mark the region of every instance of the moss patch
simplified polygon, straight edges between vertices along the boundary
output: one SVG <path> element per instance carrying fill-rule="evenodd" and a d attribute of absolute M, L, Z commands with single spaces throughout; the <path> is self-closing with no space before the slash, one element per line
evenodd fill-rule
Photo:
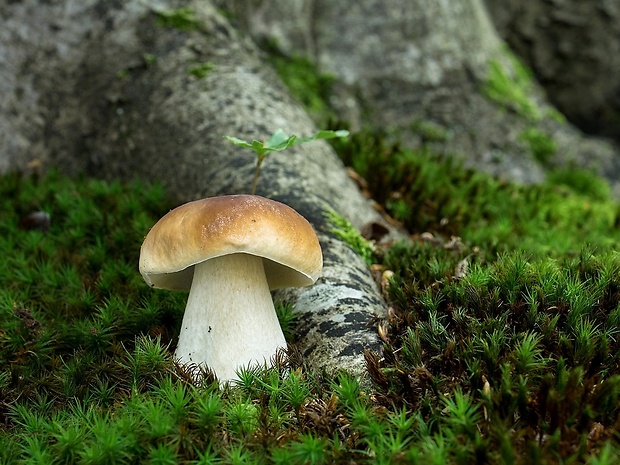
<path fill-rule="evenodd" d="M 610 197 L 604 181 L 583 171 L 572 170 L 565 184 L 559 184 L 560 176 L 551 175 L 552 181 L 543 185 L 523 186 L 500 181 L 482 173 L 464 168 L 452 158 L 432 153 L 425 149 L 413 151 L 386 144 L 381 134 L 361 133 L 352 135 L 350 142 L 335 141 L 335 145 L 344 161 L 365 178 L 375 199 L 384 205 L 389 213 L 413 233 L 431 232 L 448 238 L 453 235 L 459 236 L 493 256 L 508 250 L 526 250 L 536 257 L 554 253 L 577 253 L 586 242 L 605 249 L 614 245 L 618 238 L 618 206 Z M 598 192 L 594 200 L 587 188 L 588 183 Z"/>
<path fill-rule="evenodd" d="M 530 127 L 521 132 L 520 139 L 527 143 L 529 147 L 533 157 L 544 165 L 548 164 L 549 160 L 557 153 L 557 144 L 553 138 L 545 132 L 535 127 Z"/>
<path fill-rule="evenodd" d="M 531 72 L 506 48 L 504 51 L 504 57 L 510 65 L 507 67 L 502 60 L 491 60 L 488 65 L 488 72 L 486 80 L 483 87 L 484 92 L 487 97 L 505 107 L 513 110 L 526 119 L 533 122 L 539 121 L 542 117 L 542 112 L 531 96 L 533 89 L 533 84 Z"/>
<path fill-rule="evenodd" d="M 193 76 L 197 79 L 203 79 L 212 71 L 214 67 L 213 63 L 207 62 L 208 63 L 203 63 L 192 65 L 188 68 L 188 73 Z"/>
<path fill-rule="evenodd" d="M 598 454 L 618 460 L 618 445 L 614 434 L 619 417 L 620 375 L 616 332 L 620 303 L 618 204 L 609 197 L 609 186 L 591 173 L 577 170 L 552 173 L 548 182 L 538 186 L 516 186 L 464 168 L 450 159 L 423 150 L 414 152 L 385 144 L 381 135 L 354 134 L 348 143 L 335 144 L 344 161 L 365 177 L 372 194 L 413 233 L 413 243 L 392 245 L 382 259 L 382 269 L 392 271 L 388 294 L 392 310 L 380 333 L 385 343 L 383 355 L 367 355 L 369 371 L 386 406 L 403 405 L 434 425 L 424 443 L 445 463 L 551 463 L 570 460 L 583 461 Z"/>
<path fill-rule="evenodd" d="M 183 31 L 202 30 L 204 26 L 195 16 L 195 12 L 190 8 L 179 8 L 173 10 L 157 12 L 157 24 L 161 27 L 177 29 Z"/>
<path fill-rule="evenodd" d="M 333 118 L 333 113 L 328 104 L 329 99 L 333 82 L 333 77 L 319 72 L 314 64 L 308 59 L 301 57 L 288 57 L 273 53 L 270 57 L 270 61 L 291 93 L 299 102 L 303 104 L 314 120 L 318 122 L 322 127 L 328 120 Z"/>
<path fill-rule="evenodd" d="M 537 126 L 544 118 L 562 124 L 566 122 L 565 117 L 555 108 L 539 105 L 534 98 L 534 83 L 531 71 L 509 50 L 505 47 L 502 59 L 491 60 L 488 64 L 487 75 L 482 87 L 483 94 L 504 108 L 511 110 L 527 121 L 528 127 L 520 134 L 520 139 L 527 143 L 534 158 L 545 165 L 555 153 L 558 146 L 551 136 Z"/>
<path fill-rule="evenodd" d="M 324 215 L 330 225 L 331 225 L 330 232 L 350 246 L 368 265 L 371 265 L 375 259 L 374 254 L 374 248 L 372 243 L 364 238 L 358 230 L 346 219 L 333 210 L 330 209 L 325 211 Z"/>
<path fill-rule="evenodd" d="M 0 254 L 0 463 L 13 463 L 401 463 L 613 463 L 619 460 L 617 430 L 620 413 L 620 365 L 617 329 L 620 325 L 620 255 L 617 251 L 617 206 L 604 190 L 589 191 L 577 177 L 569 183 L 524 188 L 496 181 L 424 152 L 405 152 L 369 134 L 336 143 L 343 157 L 365 173 L 375 196 L 388 206 L 397 200 L 403 221 L 414 234 L 414 242 L 389 246 L 373 259 L 393 276 L 383 287 L 391 307 L 388 320 L 379 323 L 384 352 L 365 354 L 373 386 L 364 388 L 347 373 L 325 374 L 305 366 L 302 356 L 293 349 L 270 370 L 244 370 L 237 385 L 221 389 L 208 378 L 198 383 L 171 360 L 186 295 L 149 289 L 137 271 L 139 248 L 147 229 L 171 207 L 160 187 L 67 179 L 54 174 L 37 179 L 13 175 L 0 177 Z M 289 309 L 279 309 L 284 324 L 292 316 Z"/>

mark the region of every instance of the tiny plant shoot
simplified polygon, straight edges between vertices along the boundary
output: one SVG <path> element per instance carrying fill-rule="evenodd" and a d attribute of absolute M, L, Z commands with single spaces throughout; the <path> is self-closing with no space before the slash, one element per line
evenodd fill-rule
<path fill-rule="evenodd" d="M 295 135 L 288 135 L 281 129 L 277 129 L 270 138 L 264 141 L 253 140 L 251 143 L 231 136 L 225 138 L 237 146 L 249 149 L 255 152 L 257 159 L 256 167 L 252 185 L 251 194 L 255 194 L 262 164 L 265 158 L 272 152 L 285 150 L 290 147 L 315 140 L 326 139 L 330 139 L 338 137 L 347 137 L 350 131 L 344 130 L 322 130 L 309 137 L 300 138 Z"/>

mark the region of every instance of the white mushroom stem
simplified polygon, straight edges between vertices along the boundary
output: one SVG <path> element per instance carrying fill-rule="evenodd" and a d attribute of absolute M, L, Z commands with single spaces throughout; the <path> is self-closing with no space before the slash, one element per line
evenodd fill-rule
<path fill-rule="evenodd" d="M 196 265 L 175 355 L 182 363 L 193 363 L 207 366 L 213 370 L 220 382 L 238 379 L 236 372 L 239 368 L 268 363 L 279 349 L 287 346 L 276 314 L 264 271 L 263 259 L 252 255 L 238 253 L 208 260 Z"/>

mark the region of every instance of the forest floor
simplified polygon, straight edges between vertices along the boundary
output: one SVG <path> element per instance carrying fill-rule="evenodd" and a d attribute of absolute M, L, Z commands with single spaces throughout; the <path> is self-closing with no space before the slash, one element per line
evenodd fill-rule
<path fill-rule="evenodd" d="M 33 177 L 11 174 L 0 178 L 0 378 L 0 463 L 295 463 L 313 464 L 336 463 L 529 463 L 617 463 L 620 457 L 618 445 L 620 378 L 620 254 L 618 250 L 620 207 L 605 182 L 584 171 L 555 172 L 540 186 L 515 185 L 466 169 L 450 158 L 384 144 L 382 137 L 364 132 L 333 144 L 345 163 L 355 170 L 369 194 L 410 233 L 412 241 L 371 247 L 368 259 L 390 307 L 388 318 L 377 327 L 384 344 L 382 353 L 365 353 L 371 383 L 363 383 L 346 373 L 325 373 L 307 366 L 294 348 L 272 368 L 242 371 L 239 383 L 222 388 L 208 376 L 199 383 L 171 359 L 187 294 L 149 289 L 136 269 L 144 234 L 171 206 L 162 187 L 66 178 L 55 173 Z M 286 334 L 296 322 L 288 309 L 278 309 Z"/>

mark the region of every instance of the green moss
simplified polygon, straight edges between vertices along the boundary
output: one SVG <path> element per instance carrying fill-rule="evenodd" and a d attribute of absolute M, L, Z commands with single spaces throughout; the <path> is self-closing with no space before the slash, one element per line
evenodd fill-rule
<path fill-rule="evenodd" d="M 534 87 L 532 72 L 508 49 L 504 47 L 502 59 L 491 60 L 488 64 L 487 76 L 483 84 L 483 93 L 489 98 L 502 106 L 515 112 L 532 124 L 547 118 L 561 124 L 566 124 L 566 117 L 555 108 L 547 106 L 543 107 L 537 104 L 533 97 Z"/>
<path fill-rule="evenodd" d="M 404 224 L 413 233 L 431 232 L 447 238 L 453 235 L 460 236 L 469 243 L 477 246 L 494 256 L 503 251 L 525 249 L 536 255 L 577 251 L 586 242 L 607 249 L 617 241 L 617 204 L 611 198 L 603 180 L 593 181 L 592 176 L 574 169 L 566 180 L 574 179 L 575 187 L 579 183 L 581 187 L 558 189 L 558 176 L 552 174 L 550 182 L 542 185 L 523 186 L 503 182 L 476 171 L 466 169 L 452 158 L 434 154 L 425 149 L 413 151 L 386 144 L 382 135 L 361 133 L 352 135 L 350 141 L 336 141 L 335 146 L 346 164 L 351 166 L 367 180 L 374 199 L 386 206 L 389 213 Z M 595 198 L 587 190 L 589 184 L 597 193 Z"/>
<path fill-rule="evenodd" d="M 276 303 L 275 306 L 276 313 L 283 333 L 287 342 L 294 342 L 294 336 L 295 326 L 297 322 L 297 315 L 293 312 L 293 308 L 291 305 L 282 303 Z"/>
<path fill-rule="evenodd" d="M 331 93 L 331 89 L 333 82 L 333 77 L 321 73 L 317 70 L 316 65 L 306 58 L 300 57 L 288 57 L 280 55 L 274 52 L 269 59 L 281 78 L 287 86 L 292 95 L 301 103 L 305 106 L 308 111 L 313 118 L 322 125 L 334 116 L 330 108 L 328 103 Z"/>
<path fill-rule="evenodd" d="M 559 111 L 554 108 L 550 107 L 546 109 L 545 114 L 547 117 L 556 122 L 562 124 L 566 124 L 567 121 L 565 116 Z"/>
<path fill-rule="evenodd" d="M 552 137 L 540 129 L 533 127 L 529 127 L 522 132 L 519 138 L 527 143 L 534 158 L 543 164 L 547 164 L 557 151 L 557 144 Z"/>
<path fill-rule="evenodd" d="M 412 130 L 422 138 L 423 142 L 446 142 L 450 137 L 450 133 L 448 129 L 439 124 L 427 121 L 417 120 L 412 123 Z"/>
<path fill-rule="evenodd" d="M 94 376 L 119 351 L 119 344 L 129 342 L 141 334 L 161 334 L 160 325 L 173 315 L 178 316 L 181 295 L 156 293 L 150 295 L 136 270 L 140 244 L 145 234 L 158 216 L 168 208 L 162 189 L 156 186 L 108 184 L 87 179 L 77 183 L 53 174 L 43 179 L 27 179 L 14 174 L 0 179 L 0 194 L 4 200 L 0 220 L 0 252 L 5 258 L 0 269 L 0 324 L 5 330 L 0 346 L 0 360 L 6 364 L 14 362 L 20 351 L 33 351 L 31 356 L 21 355 L 19 363 L 11 365 L 12 392 L 16 388 L 24 398 L 35 395 L 38 382 L 49 387 L 48 396 L 87 389 L 89 376 Z M 61 379 L 74 359 L 81 367 L 78 376 L 68 385 Z M 31 212 L 43 211 L 50 217 L 48 229 L 28 219 Z M 13 382 L 22 377 L 29 379 L 24 385 Z M 115 365 L 109 376 L 122 367 Z"/>
<path fill-rule="evenodd" d="M 357 229 L 346 219 L 332 209 L 327 209 L 324 214 L 329 224 L 331 225 L 330 232 L 350 246 L 369 266 L 375 261 L 374 252 L 374 248 L 371 242 L 365 239 Z"/>
<path fill-rule="evenodd" d="M 193 76 L 197 79 L 204 79 L 209 73 L 209 72 L 213 70 L 214 66 L 212 63 L 208 62 L 207 63 L 203 63 L 190 66 L 188 69 L 188 73 Z"/>
<path fill-rule="evenodd" d="M 574 168 L 569 168 L 557 169 L 549 172 L 547 178 L 547 182 L 552 185 L 562 186 L 568 188 L 577 194 L 596 201 L 607 202 L 611 197 L 611 188 L 607 181 L 591 171 L 572 167 Z"/>
<path fill-rule="evenodd" d="M 547 183 L 537 186 L 516 186 L 463 168 L 452 160 L 423 151 L 413 152 L 385 144 L 381 135 L 354 134 L 349 141 L 335 143 L 343 159 L 367 179 L 372 193 L 414 233 L 414 242 L 393 245 L 383 258 L 383 267 L 394 272 L 388 291 L 393 311 L 381 333 L 386 341 L 382 357 L 367 357 L 370 372 L 379 391 L 390 393 L 389 400 L 419 412 L 425 423 L 438 425 L 436 430 L 424 430 L 427 445 L 432 431 L 451 431 L 422 449 L 448 463 L 521 463 L 593 459 L 600 456 L 617 458 L 617 441 L 601 434 L 598 447 L 587 441 L 594 424 L 613 429 L 619 413 L 617 401 L 620 394 L 619 348 L 616 334 L 620 311 L 620 256 L 618 252 L 618 206 L 604 181 L 588 172 L 573 170 L 551 174 Z M 460 235 L 460 245 L 447 237 Z M 578 449 L 569 449 L 570 444 L 582 444 Z"/>
<path fill-rule="evenodd" d="M 430 244 L 412 244 L 393 248 L 385 262 L 396 274 L 391 292 L 396 315 L 386 333 L 392 338 L 382 369 L 375 378 L 377 383 L 390 385 L 396 399 L 403 395 L 412 406 L 424 411 L 424 396 L 434 398 L 434 392 L 448 392 L 457 397 L 449 408 L 454 411 L 450 429 L 457 432 L 460 425 L 470 424 L 466 431 L 483 434 L 466 439 L 472 455 L 479 445 L 485 444 L 488 455 L 483 463 L 497 463 L 495 453 L 501 450 L 521 462 L 533 450 L 542 457 L 566 456 L 565 445 L 587 439 L 591 423 L 613 424 L 619 412 L 616 399 L 620 393 L 620 378 L 615 324 L 617 317 L 620 256 L 614 251 L 597 253 L 585 248 L 578 256 L 559 259 L 536 259 L 519 252 L 504 254 L 491 264 L 470 255 L 473 262 L 464 277 L 455 280 L 453 270 L 469 251 L 456 256 Z M 451 265 L 443 276 L 434 275 L 423 267 L 411 267 L 412 263 L 423 263 L 435 256 Z M 539 444 L 535 436 L 523 440 L 521 434 L 528 430 L 555 437 L 551 443 Z M 469 393 L 469 400 L 459 407 L 457 401 L 459 392 Z M 474 415 L 484 407 L 488 421 Z M 403 380 L 401 373 L 414 373 L 414 380 Z M 586 453 L 585 448 L 575 453 L 582 458 Z M 595 385 L 600 386 L 600 391 L 590 389 Z"/>
<path fill-rule="evenodd" d="M 380 136 L 366 134 L 335 142 L 344 159 L 365 171 L 374 196 L 384 204 L 398 201 L 402 221 L 414 235 L 411 242 L 394 244 L 375 257 L 370 246 L 341 216 L 330 215 L 337 234 L 395 274 L 385 290 L 391 310 L 380 331 L 385 342 L 382 353 L 365 352 L 372 388 L 346 373 L 324 374 L 320 368 L 309 368 L 294 347 L 270 369 L 242 370 L 238 384 L 223 388 L 207 379 L 197 382 L 171 360 L 186 295 L 150 289 L 136 271 L 140 244 L 149 227 L 171 207 L 160 187 L 68 179 L 55 174 L 33 178 L 14 175 L 0 177 L 0 427 L 0 463 L 137 463 L 141 462 L 250 463 L 559 463 L 615 463 L 620 459 L 616 429 L 620 408 L 620 261 L 617 220 L 618 206 L 592 175 L 563 176 L 542 186 L 514 186 L 465 169 L 452 160 L 384 145 Z M 293 317 L 289 309 L 278 309 L 284 323 Z M 45 216 L 28 217 L 35 210 L 49 213 L 49 226 Z M 461 242 L 448 239 L 450 234 L 461 236 Z M 416 234 L 431 230 L 432 237 Z"/>
<path fill-rule="evenodd" d="M 541 111 L 531 96 L 533 88 L 531 73 L 509 50 L 505 49 L 504 53 L 504 57 L 510 65 L 510 70 L 505 66 L 501 60 L 491 60 L 488 65 L 488 71 L 483 90 L 487 97 L 505 107 L 513 110 L 529 121 L 534 122 L 539 121 L 542 116 Z"/>
<path fill-rule="evenodd" d="M 149 53 L 145 53 L 143 56 L 144 64 L 145 62 L 146 66 L 154 66 L 157 62 L 157 57 L 153 54 Z"/>
<path fill-rule="evenodd" d="M 185 31 L 200 30 L 204 28 L 203 24 L 195 17 L 195 12 L 190 8 L 179 8 L 174 10 L 157 12 L 157 24 L 161 27 L 179 29 L 177 30 Z"/>

